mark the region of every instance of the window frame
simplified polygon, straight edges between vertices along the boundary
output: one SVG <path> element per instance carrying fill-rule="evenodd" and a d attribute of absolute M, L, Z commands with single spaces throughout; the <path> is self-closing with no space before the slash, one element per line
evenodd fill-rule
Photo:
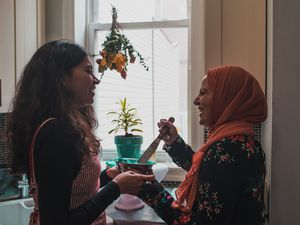
<path fill-rule="evenodd" d="M 120 24 L 124 30 L 135 29 L 148 29 L 171 28 L 187 28 L 188 32 L 188 53 L 187 51 L 188 59 L 187 80 L 188 84 L 191 76 L 191 65 L 190 61 L 191 55 L 191 0 L 187 0 L 188 19 L 179 20 L 157 21 L 135 22 L 121 22 Z M 90 53 L 94 54 L 95 46 L 95 37 L 97 31 L 108 31 L 111 27 L 111 23 L 94 22 L 96 17 L 98 17 L 98 0 L 88 0 L 87 15 L 88 20 L 87 33 L 87 48 Z M 106 148 L 101 150 L 101 159 L 106 160 L 111 159 L 117 156 L 116 149 L 110 149 Z M 156 162 L 170 162 L 170 158 L 166 152 L 162 151 L 158 151 L 156 154 Z M 187 122 L 187 142 L 191 142 L 191 124 L 189 119 Z M 191 110 L 188 103 L 187 113 L 189 116 Z M 187 96 L 188 102 L 190 98 L 189 90 L 187 90 Z M 96 68 L 93 69 L 97 72 Z M 189 89 L 189 83 L 188 86 Z"/>

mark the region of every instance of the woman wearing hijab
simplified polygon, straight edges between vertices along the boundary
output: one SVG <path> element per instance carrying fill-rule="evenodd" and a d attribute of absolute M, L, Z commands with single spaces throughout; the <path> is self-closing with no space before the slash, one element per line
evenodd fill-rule
<path fill-rule="evenodd" d="M 195 152 L 182 139 L 178 134 L 174 125 L 163 118 L 159 123 L 159 127 L 168 126 L 169 130 L 168 138 L 164 138 L 165 143 L 164 148 L 176 164 L 187 171 L 187 175 L 176 191 L 177 201 L 166 191 L 162 187 L 159 193 L 151 197 L 142 197 L 167 224 L 212 225 L 259 225 L 263 224 L 262 212 L 263 208 L 265 169 L 265 155 L 260 145 L 254 137 L 253 125 L 263 122 L 267 116 L 267 107 L 265 97 L 256 79 L 248 72 L 238 66 L 220 66 L 209 70 L 202 81 L 199 95 L 195 98 L 194 103 L 199 109 L 200 124 L 209 128 L 208 140 Z"/>

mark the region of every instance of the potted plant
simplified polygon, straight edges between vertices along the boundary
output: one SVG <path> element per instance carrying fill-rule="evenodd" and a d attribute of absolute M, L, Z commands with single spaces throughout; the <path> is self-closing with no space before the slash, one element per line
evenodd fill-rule
<path fill-rule="evenodd" d="M 126 96 L 123 100 L 121 99 L 117 103 L 120 107 L 119 111 L 115 112 L 109 112 L 108 115 L 113 115 L 116 117 L 112 121 L 113 124 L 115 124 L 115 128 L 109 131 L 109 135 L 114 132 L 116 133 L 120 131 L 124 131 L 124 135 L 116 135 L 114 139 L 116 145 L 119 158 L 137 158 L 140 156 L 141 146 L 143 142 L 143 137 L 140 135 L 133 135 L 132 131 L 133 132 L 144 132 L 138 128 L 142 123 L 141 119 L 136 116 L 137 113 L 136 108 L 131 107 L 127 102 Z"/>

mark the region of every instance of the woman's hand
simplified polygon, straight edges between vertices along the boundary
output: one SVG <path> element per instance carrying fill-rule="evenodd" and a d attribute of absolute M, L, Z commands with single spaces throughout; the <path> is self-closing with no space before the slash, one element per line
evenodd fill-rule
<path fill-rule="evenodd" d="M 107 169 L 106 172 L 107 176 L 111 178 L 114 178 L 121 173 L 121 172 L 118 166 L 114 166 L 112 167 Z"/>
<path fill-rule="evenodd" d="M 169 145 L 173 143 L 177 138 L 178 137 L 178 133 L 176 128 L 173 123 L 165 119 L 161 119 L 159 123 L 156 125 L 158 125 L 160 134 L 164 136 L 163 137 L 162 140 L 167 144 Z M 166 128 L 168 129 L 166 133 Z"/>
<path fill-rule="evenodd" d="M 122 194 L 127 194 L 136 195 L 140 192 L 145 181 L 150 181 L 155 179 L 153 175 L 145 175 L 133 172 L 134 171 L 127 171 L 116 176 L 113 180 L 119 187 L 121 195 Z"/>

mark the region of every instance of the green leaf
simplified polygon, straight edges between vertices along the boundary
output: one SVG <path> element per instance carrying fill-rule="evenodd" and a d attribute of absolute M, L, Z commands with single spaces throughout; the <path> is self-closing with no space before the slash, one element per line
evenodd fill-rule
<path fill-rule="evenodd" d="M 127 112 L 135 111 L 137 109 L 135 108 L 130 108 L 130 110 L 129 108 Z"/>
<path fill-rule="evenodd" d="M 126 109 L 126 103 L 127 105 L 126 100 L 126 96 L 123 101 L 121 99 L 121 104 L 123 109 Z"/>
<path fill-rule="evenodd" d="M 138 132 L 144 132 L 140 129 L 131 129 L 132 132 L 135 132 L 133 131 Z"/>
<path fill-rule="evenodd" d="M 135 120 L 132 121 L 134 122 L 141 122 L 143 120 L 139 119 L 135 119 Z"/>
<path fill-rule="evenodd" d="M 112 115 L 110 114 L 118 115 L 118 113 L 116 112 L 108 112 L 107 115 Z"/>
<path fill-rule="evenodd" d="M 112 134 L 111 133 L 117 130 L 115 129 L 113 129 L 109 131 L 108 134 Z"/>

